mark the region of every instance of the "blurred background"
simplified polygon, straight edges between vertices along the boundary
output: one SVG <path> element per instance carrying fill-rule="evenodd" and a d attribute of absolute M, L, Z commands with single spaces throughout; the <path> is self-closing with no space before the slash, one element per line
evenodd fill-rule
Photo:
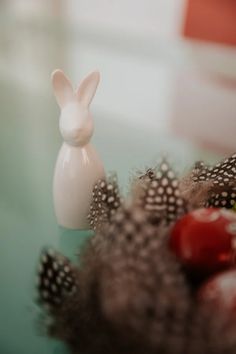
<path fill-rule="evenodd" d="M 212 162 L 236 150 L 236 4 L 234 0 L 40 0 L 0 0 L 0 156 L 1 162 L 0 185 L 0 240 L 1 244 L 0 271 L 1 288 L 0 299 L 0 354 L 23 353 L 64 353 L 65 349 L 57 342 L 48 341 L 37 327 L 38 309 L 33 300 L 33 281 L 38 254 L 43 245 L 51 244 L 65 252 L 72 248 L 73 240 L 83 239 L 83 235 L 58 228 L 54 216 L 51 191 L 54 165 L 61 142 L 58 126 L 59 111 L 52 93 L 50 74 L 56 68 L 62 68 L 76 85 L 86 74 L 95 69 L 101 71 L 101 82 L 92 106 L 95 125 L 94 144 L 102 157 L 107 171 L 117 171 L 121 185 L 126 191 L 131 174 L 137 169 L 156 164 L 162 153 L 167 153 L 178 171 L 182 173 L 187 170 L 195 159 L 203 159 Z"/>

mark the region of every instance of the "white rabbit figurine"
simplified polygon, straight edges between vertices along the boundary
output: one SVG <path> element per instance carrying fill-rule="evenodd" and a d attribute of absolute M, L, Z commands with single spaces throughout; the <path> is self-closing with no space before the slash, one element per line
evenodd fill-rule
<path fill-rule="evenodd" d="M 84 229 L 88 228 L 87 218 L 92 197 L 92 193 L 93 187 L 97 180 L 105 177 L 103 165 L 97 153 L 90 142 L 93 132 L 93 123 L 89 108 L 91 102 L 95 94 L 99 81 L 99 72 L 94 72 L 86 77 L 74 92 L 70 81 L 61 70 L 57 70 L 52 73 L 52 81 L 55 97 L 61 109 L 60 121 L 59 124 L 61 134 L 64 140 L 58 156 L 55 169 L 53 186 L 54 206 L 58 224 L 64 227 L 72 229 Z"/>

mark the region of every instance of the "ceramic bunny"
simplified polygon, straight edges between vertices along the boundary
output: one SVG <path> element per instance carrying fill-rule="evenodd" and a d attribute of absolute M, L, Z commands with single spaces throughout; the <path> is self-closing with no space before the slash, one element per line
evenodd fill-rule
<path fill-rule="evenodd" d="M 61 134 L 64 140 L 58 156 L 55 169 L 53 186 L 54 206 L 58 224 L 64 227 L 72 229 L 84 229 L 88 228 L 87 216 L 89 212 L 89 207 L 91 202 L 93 186 L 98 179 L 103 179 L 105 175 L 103 165 L 97 153 L 90 142 L 93 132 L 93 123 L 91 115 L 89 111 L 89 107 L 94 96 L 99 82 L 99 72 L 94 72 L 87 76 L 81 83 L 78 88 L 74 91 L 70 81 L 61 70 L 57 70 L 52 73 L 52 82 L 55 96 L 61 110 L 60 120 L 59 125 Z"/>

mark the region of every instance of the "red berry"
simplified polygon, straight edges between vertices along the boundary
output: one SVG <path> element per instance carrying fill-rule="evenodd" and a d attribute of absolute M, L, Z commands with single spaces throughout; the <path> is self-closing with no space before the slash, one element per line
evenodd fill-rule
<path fill-rule="evenodd" d="M 206 303 L 210 303 L 215 306 L 215 309 L 223 310 L 227 310 L 235 312 L 236 310 L 236 270 L 230 270 L 213 277 L 204 284 L 200 289 L 198 293 L 198 299 Z"/>
<path fill-rule="evenodd" d="M 171 232 L 170 241 L 170 247 L 187 269 L 195 272 L 199 275 L 207 275 L 217 271 L 229 268 L 234 262 L 236 247 L 236 214 L 235 212 L 223 209 L 211 208 L 198 209 L 187 214 L 176 223 Z"/>
<path fill-rule="evenodd" d="M 204 353 L 216 353 L 220 354 L 225 353 L 233 354 L 236 353 L 236 342 L 235 338 L 236 324 L 236 269 L 222 272 L 219 274 L 214 276 L 205 283 L 200 289 L 197 294 L 198 303 L 196 303 L 196 310 L 194 320 L 195 326 L 193 330 L 194 336 L 198 333 L 197 337 L 201 340 L 205 341 L 206 345 L 206 352 L 204 349 Z"/>

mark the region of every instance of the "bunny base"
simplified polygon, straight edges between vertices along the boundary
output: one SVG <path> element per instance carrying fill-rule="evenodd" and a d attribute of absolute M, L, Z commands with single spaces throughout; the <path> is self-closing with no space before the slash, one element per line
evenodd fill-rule
<path fill-rule="evenodd" d="M 97 153 L 91 144 L 88 144 L 82 147 L 68 145 L 67 143 L 63 143 L 59 153 L 55 168 L 53 188 L 54 205 L 56 217 L 59 225 L 71 229 L 88 229 L 89 227 L 87 217 L 92 198 L 93 187 L 97 180 L 106 178 L 103 166 Z"/>

